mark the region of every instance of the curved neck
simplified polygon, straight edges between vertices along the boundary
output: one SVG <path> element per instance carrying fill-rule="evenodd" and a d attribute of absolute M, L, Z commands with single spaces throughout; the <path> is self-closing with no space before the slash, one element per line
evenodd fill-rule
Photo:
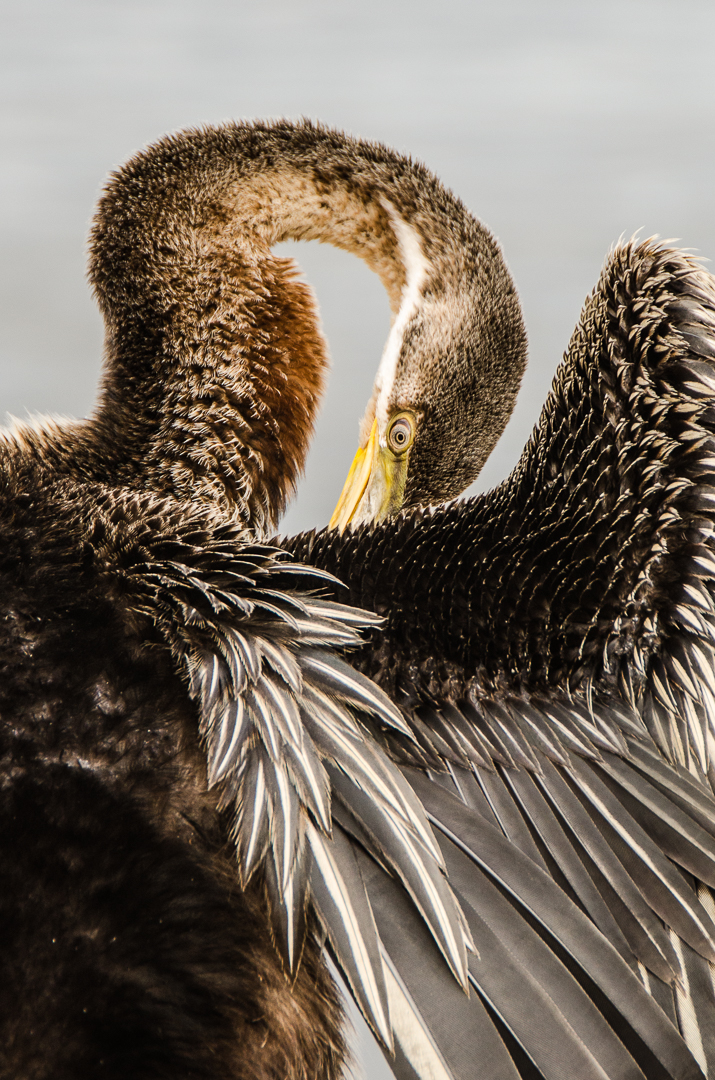
<path fill-rule="evenodd" d="M 318 325 L 312 290 L 297 279 L 293 262 L 272 256 L 269 245 L 288 238 L 323 240 L 358 254 L 382 278 L 395 314 L 433 284 L 456 289 L 466 260 L 477 258 L 464 239 L 482 228 L 427 170 L 386 149 L 308 124 L 276 123 L 191 131 L 166 138 L 138 155 L 111 178 L 100 203 L 91 236 L 90 277 L 106 322 L 106 365 L 97 413 L 82 430 L 71 429 L 72 452 L 83 472 L 101 480 L 203 500 L 256 528 L 273 526 L 302 469 L 327 367 L 327 349 Z M 417 285 L 412 261 L 417 250 L 421 261 Z"/>

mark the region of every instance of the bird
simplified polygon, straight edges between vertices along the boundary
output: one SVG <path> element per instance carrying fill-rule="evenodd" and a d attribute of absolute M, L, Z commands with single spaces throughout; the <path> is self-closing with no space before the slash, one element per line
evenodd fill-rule
<path fill-rule="evenodd" d="M 394 151 L 312 123 L 275 121 L 186 130 L 149 146 L 109 179 L 91 231 L 89 276 L 106 323 L 105 373 L 96 412 L 88 421 L 15 426 L 1 445 L 2 691 L 3 982 L 1 1076 L 339 1077 L 346 1056 L 339 999 L 322 957 L 331 955 L 400 1080 L 691 1078 L 712 1075 L 715 816 L 712 782 L 712 357 L 715 350 L 713 281 L 690 256 L 649 241 L 615 248 L 584 311 L 534 435 L 513 475 L 486 497 L 450 503 L 477 475 L 510 415 L 526 360 L 526 337 L 516 291 L 495 239 L 427 169 Z M 285 540 L 272 535 L 302 468 L 328 357 L 310 290 L 269 246 L 287 237 L 328 241 L 362 256 L 384 281 L 394 317 L 348 480 L 328 530 Z"/>
<path fill-rule="evenodd" d="M 17 422 L 0 443 L 1 712 L 2 971 L 0 1076 L 47 1077 L 338 1077 L 346 1056 L 340 998 L 323 959 L 330 952 L 388 1054 L 410 1009 L 378 936 L 351 835 L 336 819 L 336 804 L 381 835 L 383 874 L 397 876 L 432 934 L 451 977 L 465 994 L 471 933 L 445 876 L 443 857 L 418 799 L 383 746 L 380 731 L 392 725 L 411 738 L 401 710 L 347 661 L 377 615 L 328 600 L 326 573 L 298 563 L 269 539 L 303 464 L 328 360 L 313 296 L 290 261 L 272 256 L 270 244 L 283 236 L 319 236 L 355 250 L 380 272 L 398 314 L 424 281 L 419 246 L 400 210 L 448 231 L 455 222 L 475 244 L 463 248 L 493 300 L 476 319 L 456 270 L 433 295 L 432 333 L 444 359 L 456 338 L 444 306 L 463 302 L 462 425 L 470 427 L 508 406 L 475 390 L 494 376 L 503 344 L 514 351 L 513 393 L 523 366 L 524 341 L 515 291 L 494 241 L 427 170 L 388 150 L 313 124 L 232 124 L 171 135 L 137 155 L 108 180 L 91 230 L 89 277 L 105 322 L 105 366 L 96 409 L 87 420 Z M 428 424 L 414 441 L 413 467 L 422 446 L 424 466 L 397 477 L 402 502 L 458 493 L 490 448 L 477 446 L 460 476 L 430 477 Z M 414 354 L 432 358 L 427 337 Z"/>

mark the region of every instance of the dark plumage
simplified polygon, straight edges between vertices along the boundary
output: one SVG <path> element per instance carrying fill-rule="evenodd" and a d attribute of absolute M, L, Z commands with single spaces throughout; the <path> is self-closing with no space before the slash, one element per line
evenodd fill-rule
<path fill-rule="evenodd" d="M 0 1074 L 41 1079 L 104 1076 L 335 1080 L 344 1057 L 338 999 L 320 952 L 330 951 L 402 1080 L 689 1080 L 715 1073 L 715 803 L 711 754 L 715 705 L 712 499 L 715 294 L 710 277 L 684 255 L 644 243 L 616 250 L 586 308 L 536 432 L 513 476 L 487 497 L 426 511 L 421 504 L 454 496 L 479 470 L 510 412 L 524 363 L 525 339 L 517 298 L 494 239 L 425 169 L 385 149 L 310 125 L 237 125 L 169 137 L 136 157 L 109 182 L 93 230 L 90 274 L 107 324 L 107 370 L 93 420 L 10 433 L 0 451 L 0 657 L 0 842 L 3 848 Z M 287 237 L 324 239 L 360 254 L 383 278 L 396 315 L 334 531 L 297 538 L 277 548 L 264 545 L 301 468 L 326 361 L 310 292 L 268 244 Z"/>
<path fill-rule="evenodd" d="M 124 502 L 112 489 L 69 483 L 21 485 L 6 467 L 2 505 L 2 683 L 0 689 L 2 784 L 0 810 L 3 880 L 0 901 L 3 976 L 0 997 L 0 1075 L 11 1077 L 257 1077 L 333 1075 L 342 1057 L 341 1014 L 331 982 L 310 939 L 294 986 L 289 985 L 268 934 L 263 893 L 258 885 L 237 889 L 235 859 L 216 797 L 207 790 L 195 708 L 161 629 L 161 601 L 146 560 L 171 555 L 201 563 L 219 538 L 214 527 L 179 504 L 146 496 Z M 220 538 L 240 548 L 243 534 L 229 527 Z"/>
<path fill-rule="evenodd" d="M 534 433 L 512 475 L 489 494 L 439 509 L 403 515 L 381 529 L 338 536 L 330 531 L 291 546 L 339 574 L 357 602 L 385 616 L 388 624 L 375 635 L 374 659 L 367 665 L 399 699 L 411 702 L 430 694 L 492 693 L 501 687 L 547 691 L 556 686 L 574 690 L 595 679 L 616 689 L 621 667 L 640 651 L 639 674 L 662 647 L 684 633 L 677 606 L 689 602 L 686 588 L 706 589 L 709 579 L 710 439 L 715 419 L 712 403 L 714 304 L 713 278 L 685 255 L 648 242 L 619 248 L 609 258 L 598 285 L 587 302 Z M 693 749 L 687 740 L 676 756 L 687 767 Z M 708 618 L 708 601 L 702 593 L 699 618 Z M 675 756 L 675 746 L 663 744 L 661 750 Z"/>

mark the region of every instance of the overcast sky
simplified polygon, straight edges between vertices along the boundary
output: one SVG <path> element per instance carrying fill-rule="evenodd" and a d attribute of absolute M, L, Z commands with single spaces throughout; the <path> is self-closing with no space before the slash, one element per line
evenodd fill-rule
<path fill-rule="evenodd" d="M 435 171 L 500 238 L 523 301 L 530 340 L 530 364 L 514 416 L 477 486 L 490 487 L 509 473 L 536 419 L 582 304 L 613 241 L 638 231 L 678 240 L 706 257 L 715 257 L 715 4 L 710 0 L 446 0 L 434 4 L 420 0 L 254 0 L 0 0 L 0 415 L 51 412 L 82 417 L 92 409 L 101 362 L 102 327 L 85 282 L 85 236 L 104 175 L 145 143 L 173 128 L 225 119 L 307 115 L 413 154 Z M 327 523 L 357 444 L 357 430 L 389 325 L 388 306 L 378 280 L 351 255 L 308 244 L 295 249 L 319 299 L 335 366 L 304 483 L 283 524 L 287 532 Z M 368 1080 L 379 1080 L 382 1067 L 367 1061 Z"/>

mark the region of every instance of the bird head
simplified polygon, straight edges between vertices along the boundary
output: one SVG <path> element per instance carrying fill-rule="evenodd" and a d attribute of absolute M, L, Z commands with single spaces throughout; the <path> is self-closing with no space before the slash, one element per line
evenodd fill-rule
<path fill-rule="evenodd" d="M 462 236 L 436 239 L 424 234 L 393 212 L 389 215 L 398 239 L 406 274 L 402 295 L 361 426 L 360 444 L 329 526 L 341 530 L 367 522 L 379 522 L 406 508 L 446 501 L 459 495 L 478 475 L 505 426 L 513 408 L 526 362 L 526 337 L 515 287 L 493 236 L 470 215 L 462 219 Z"/>

